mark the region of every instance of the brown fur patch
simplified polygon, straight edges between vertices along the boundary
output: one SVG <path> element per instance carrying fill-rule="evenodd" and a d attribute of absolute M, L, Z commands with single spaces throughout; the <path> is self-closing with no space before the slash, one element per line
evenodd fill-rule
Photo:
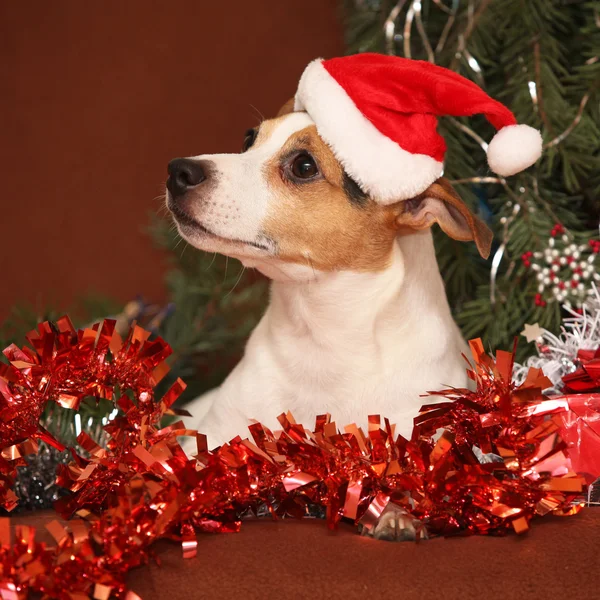
<path fill-rule="evenodd" d="M 376 271 L 387 267 L 396 233 L 396 222 L 397 208 L 381 206 L 369 198 L 359 206 L 349 198 L 344 188 L 344 171 L 330 149 L 319 137 L 315 126 L 310 126 L 292 135 L 273 159 L 265 166 L 267 179 L 279 201 L 271 207 L 262 230 L 278 244 L 278 258 L 286 261 L 305 264 L 322 271 L 346 270 L 365 271 Z M 318 178 L 297 183 L 285 178 L 285 162 L 299 150 L 307 150 L 315 158 L 321 174 Z M 277 120 L 263 123 L 257 141 L 266 139 L 277 125 Z"/>

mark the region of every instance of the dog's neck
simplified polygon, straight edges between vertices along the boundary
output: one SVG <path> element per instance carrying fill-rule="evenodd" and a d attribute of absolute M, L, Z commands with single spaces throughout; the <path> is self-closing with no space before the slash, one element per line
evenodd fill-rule
<path fill-rule="evenodd" d="M 270 306 L 250 337 L 242 360 L 206 405 L 212 408 L 205 421 L 211 443 L 222 443 L 243 430 L 249 417 L 256 418 L 268 427 L 277 427 L 273 416 L 289 409 L 301 423 L 309 424 L 326 410 L 341 424 L 356 422 L 363 427 L 366 414 L 381 414 L 398 424 L 398 432 L 410 437 L 412 420 L 426 400 L 421 395 L 428 390 L 436 390 L 446 385 L 465 387 L 467 382 L 460 353 L 465 350 L 461 335 L 451 316 L 437 263 L 430 231 L 399 237 L 391 253 L 388 268 L 372 273 L 341 272 L 333 273 L 313 273 L 309 281 L 283 281 L 286 265 L 275 265 L 278 280 L 272 283 Z M 252 264 L 262 271 L 275 272 L 272 261 L 267 265 Z"/>
<path fill-rule="evenodd" d="M 431 233 L 427 231 L 399 237 L 391 253 L 388 268 L 377 272 L 363 273 L 345 271 L 333 273 L 318 273 L 307 282 L 273 281 L 271 292 L 271 302 L 265 318 L 270 323 L 269 334 L 275 341 L 297 337 L 310 337 L 316 346 L 334 353 L 339 349 L 341 357 L 352 353 L 370 352 L 382 346 L 389 337 L 392 345 L 402 347 L 401 338 L 405 336 L 418 337 L 427 344 L 434 345 L 444 340 L 432 339 L 433 334 L 443 337 L 456 331 L 448 305 L 444 288 L 437 264 Z M 413 345 L 410 352 L 417 350 Z"/>

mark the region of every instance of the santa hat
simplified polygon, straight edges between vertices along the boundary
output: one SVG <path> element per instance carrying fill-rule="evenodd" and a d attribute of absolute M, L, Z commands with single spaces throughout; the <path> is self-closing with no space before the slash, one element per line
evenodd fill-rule
<path fill-rule="evenodd" d="M 442 174 L 446 143 L 437 131 L 437 116 L 469 116 L 481 113 L 498 130 L 487 148 L 488 163 L 492 171 L 502 176 L 509 176 L 524 170 L 538 160 L 541 154 L 542 142 L 540 132 L 526 125 L 519 124 L 510 110 L 484 93 L 476 84 L 449 70 L 426 62 L 370 53 L 366 53 L 327 60 L 318 59 L 309 64 L 301 77 L 295 99 L 295 110 L 307 112 L 315 122 L 319 134 L 330 147 L 349 175 L 368 193 L 381 203 L 388 204 L 413 197 L 421 193 Z"/>

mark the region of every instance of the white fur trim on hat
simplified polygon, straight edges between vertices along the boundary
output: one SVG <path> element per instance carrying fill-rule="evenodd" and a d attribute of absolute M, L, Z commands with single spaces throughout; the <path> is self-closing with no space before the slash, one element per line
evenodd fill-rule
<path fill-rule="evenodd" d="M 527 125 L 521 124 L 505 126 L 497 132 L 489 144 L 487 151 L 487 158 L 490 169 L 501 176 L 510 176 L 522 171 L 532 165 L 540 158 L 542 151 L 542 137 L 539 131 Z"/>
<path fill-rule="evenodd" d="M 379 131 L 360 111 L 344 90 L 322 65 L 322 58 L 309 63 L 301 78 L 295 98 L 295 111 L 307 111 L 315 123 L 319 134 L 328 145 L 349 175 L 374 199 L 382 204 L 389 204 L 411 198 L 421 193 L 442 174 L 444 164 L 427 155 L 410 153 Z"/>

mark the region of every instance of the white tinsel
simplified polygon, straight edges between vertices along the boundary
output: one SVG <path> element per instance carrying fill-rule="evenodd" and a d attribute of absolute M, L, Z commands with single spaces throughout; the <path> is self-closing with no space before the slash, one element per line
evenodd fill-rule
<path fill-rule="evenodd" d="M 541 336 L 536 342 L 537 356 L 532 356 L 523 364 L 516 364 L 513 373 L 515 383 L 520 384 L 524 381 L 530 367 L 541 368 L 546 376 L 552 381 L 553 387 L 547 389 L 545 393 L 560 393 L 562 389 L 562 377 L 577 369 L 577 354 L 579 350 L 594 350 L 600 347 L 600 293 L 597 287 L 593 284 L 593 291 L 581 308 L 582 314 L 577 313 L 568 305 L 563 306 L 564 310 L 571 316 L 564 318 L 559 337 L 544 329 Z"/>

